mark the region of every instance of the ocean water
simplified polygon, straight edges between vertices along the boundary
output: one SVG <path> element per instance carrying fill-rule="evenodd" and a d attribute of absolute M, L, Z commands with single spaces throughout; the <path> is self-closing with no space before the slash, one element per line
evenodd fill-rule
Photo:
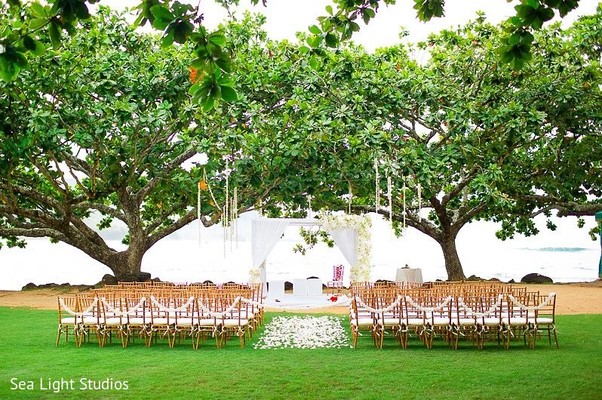
<path fill-rule="evenodd" d="M 598 265 L 600 258 L 600 244 L 590 239 L 586 229 L 577 229 L 575 220 L 566 219 L 558 221 L 559 229 L 553 233 L 542 228 L 542 234 L 533 237 L 502 241 L 495 238 L 496 224 L 481 222 L 470 224 L 461 231 L 457 240 L 457 246 L 466 276 L 475 275 L 484 278 L 519 281 L 525 274 L 533 272 L 549 276 L 556 282 L 592 281 L 598 279 Z M 207 280 L 218 282 L 234 281 L 243 282 L 248 280 L 248 271 L 251 267 L 251 236 L 250 221 L 258 216 L 250 214 L 241 216 L 238 225 L 236 240 L 224 241 L 222 228 L 203 228 L 199 239 L 198 225 L 192 224 L 155 245 L 144 257 L 142 270 L 151 273 L 153 277 L 176 282 L 197 282 Z M 12 249 L 4 248 L 0 250 L 0 290 L 18 290 L 29 282 L 37 284 L 51 283 L 94 284 L 111 271 L 105 266 L 91 259 L 81 251 L 64 244 L 53 244 L 44 239 L 29 240 L 27 249 Z M 372 279 L 395 279 L 397 268 L 408 266 L 421 269 L 424 280 L 447 279 L 442 252 L 435 241 L 415 230 L 409 229 L 399 238 L 394 237 L 386 221 L 373 215 L 372 240 Z M 329 248 L 321 243 L 303 255 L 292 251 L 294 245 L 301 242 L 297 227 L 289 227 L 267 260 L 267 280 L 289 280 L 316 276 L 325 281 L 332 279 L 332 266 L 338 264 L 345 265 L 345 283 L 349 282 L 349 265 L 338 248 Z M 122 246 L 117 240 L 112 243 L 116 249 Z"/>

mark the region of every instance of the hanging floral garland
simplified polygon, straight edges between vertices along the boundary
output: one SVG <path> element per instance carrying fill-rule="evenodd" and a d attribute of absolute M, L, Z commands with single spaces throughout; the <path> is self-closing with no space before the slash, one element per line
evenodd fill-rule
<path fill-rule="evenodd" d="M 358 259 L 357 263 L 351 266 L 350 277 L 351 282 L 356 282 L 369 281 L 371 273 L 371 219 L 366 215 L 360 215 L 346 214 L 336 215 L 322 212 L 317 215 L 323 223 L 323 228 L 328 231 L 340 229 L 355 229 L 358 233 L 358 240 L 356 252 Z"/>
<path fill-rule="evenodd" d="M 251 268 L 249 271 L 249 283 L 261 283 L 261 271 L 259 267 L 254 267 L 256 268 Z"/>

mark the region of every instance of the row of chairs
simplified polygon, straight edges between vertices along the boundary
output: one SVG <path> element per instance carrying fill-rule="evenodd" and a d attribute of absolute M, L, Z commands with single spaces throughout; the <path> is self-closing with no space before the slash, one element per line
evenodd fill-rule
<path fill-rule="evenodd" d="M 102 348 L 116 336 L 125 348 L 136 338 L 142 338 L 147 347 L 165 338 L 170 348 L 183 340 L 190 339 L 193 348 L 197 349 L 209 337 L 214 338 L 216 346 L 220 349 L 231 337 L 238 337 L 241 348 L 245 345 L 246 339 L 251 337 L 263 321 L 262 285 L 255 284 L 249 285 L 232 284 L 225 286 L 203 285 L 149 287 L 131 284 L 123 285 L 119 284 L 74 295 L 58 297 L 58 329 L 56 341 L 57 346 L 63 334 L 67 342 L 71 331 L 77 347 L 94 337 Z"/>
<path fill-rule="evenodd" d="M 511 341 L 522 337 L 525 344 L 532 348 L 543 334 L 547 334 L 551 346 L 553 340 L 558 348 L 558 339 L 555 321 L 555 311 L 556 297 L 554 293 L 543 295 L 538 292 L 528 292 L 527 288 L 503 284 L 473 284 L 460 283 L 444 285 L 431 285 L 424 287 L 402 288 L 396 285 L 355 285 L 352 289 L 352 299 L 350 307 L 350 321 L 353 347 L 357 347 L 358 339 L 362 331 L 370 332 L 375 348 L 382 348 L 384 339 L 386 335 L 396 338 L 402 348 L 408 348 L 408 341 L 412 334 L 419 338 L 427 348 L 432 348 L 434 338 L 441 337 L 453 348 L 457 350 L 460 339 L 465 338 L 481 349 L 487 341 L 494 340 L 505 348 L 509 348 Z"/>

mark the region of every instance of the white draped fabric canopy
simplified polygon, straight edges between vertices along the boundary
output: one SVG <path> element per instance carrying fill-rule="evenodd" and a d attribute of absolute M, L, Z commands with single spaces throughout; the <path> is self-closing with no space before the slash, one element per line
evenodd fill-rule
<path fill-rule="evenodd" d="M 318 226 L 322 225 L 321 220 L 311 219 L 261 218 L 252 221 L 252 256 L 253 268 L 260 268 L 260 280 L 264 283 L 266 278 L 265 261 L 284 233 L 288 226 Z M 358 262 L 357 248 L 358 240 L 358 230 L 351 228 L 335 229 L 329 232 L 335 243 L 340 249 L 347 261 L 353 266 Z"/>

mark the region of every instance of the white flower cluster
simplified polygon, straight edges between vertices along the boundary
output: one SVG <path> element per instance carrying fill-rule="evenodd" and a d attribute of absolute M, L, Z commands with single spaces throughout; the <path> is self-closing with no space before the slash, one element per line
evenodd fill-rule
<path fill-rule="evenodd" d="M 341 323 L 341 319 L 333 316 L 311 317 L 313 316 L 296 316 L 288 317 L 278 316 L 265 326 L 265 330 L 254 347 L 256 349 L 272 349 L 295 348 L 306 349 L 329 348 L 341 348 L 349 346 L 348 337 Z"/>
<path fill-rule="evenodd" d="M 261 282 L 260 277 L 260 269 L 258 268 L 253 268 L 249 270 L 249 282 L 252 283 L 259 283 Z"/>
<path fill-rule="evenodd" d="M 358 232 L 358 240 L 356 252 L 358 257 L 358 261 L 356 265 L 351 266 L 350 275 L 351 282 L 363 282 L 370 281 L 371 277 L 371 219 L 366 215 L 344 214 L 338 215 L 334 215 L 330 213 L 319 213 L 320 220 L 323 221 L 323 228 L 328 231 L 339 229 L 356 229 Z"/>

